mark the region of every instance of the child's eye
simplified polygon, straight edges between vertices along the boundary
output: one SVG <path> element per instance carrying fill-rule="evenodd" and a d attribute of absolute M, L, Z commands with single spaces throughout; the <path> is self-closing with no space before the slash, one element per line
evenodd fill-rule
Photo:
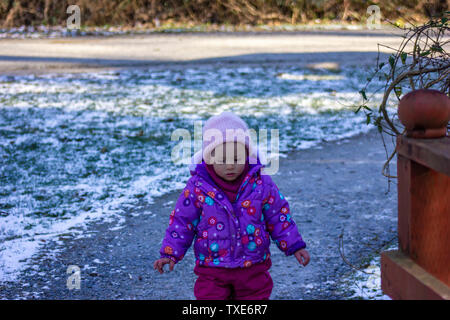
<path fill-rule="evenodd" d="M 226 159 L 215 159 L 215 163 L 218 164 L 226 164 Z M 233 163 L 236 164 L 242 162 L 244 161 L 240 158 L 239 159 L 235 158 Z"/>

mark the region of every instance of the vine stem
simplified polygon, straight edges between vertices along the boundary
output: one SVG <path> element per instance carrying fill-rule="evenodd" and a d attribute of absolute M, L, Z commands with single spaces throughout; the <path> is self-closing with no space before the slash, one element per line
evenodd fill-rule
<path fill-rule="evenodd" d="M 386 90 L 381 104 L 379 108 L 383 114 L 384 119 L 389 126 L 396 135 L 400 134 L 400 133 L 390 120 L 385 107 L 389 96 L 394 87 L 406 78 L 412 76 L 421 75 L 446 69 L 450 68 L 450 63 L 444 65 L 433 68 L 425 69 L 409 70 L 402 73 L 394 80 L 393 80 L 389 86 Z"/>

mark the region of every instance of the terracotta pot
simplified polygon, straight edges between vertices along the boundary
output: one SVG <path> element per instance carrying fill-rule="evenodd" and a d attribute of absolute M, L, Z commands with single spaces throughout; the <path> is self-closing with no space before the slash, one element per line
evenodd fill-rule
<path fill-rule="evenodd" d="M 450 119 L 450 98 L 440 91 L 429 89 L 419 89 L 410 92 L 401 98 L 398 107 L 398 116 L 401 122 L 405 127 L 407 132 L 407 136 L 415 138 L 436 138 L 446 136 L 447 130 L 447 125 Z"/>

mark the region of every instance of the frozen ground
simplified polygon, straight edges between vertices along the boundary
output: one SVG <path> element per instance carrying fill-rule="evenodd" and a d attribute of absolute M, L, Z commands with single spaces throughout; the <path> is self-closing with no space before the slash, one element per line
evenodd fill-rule
<path fill-rule="evenodd" d="M 124 220 L 122 213 L 128 208 L 136 208 L 141 200 L 151 202 L 153 198 L 181 188 L 189 176 L 187 166 L 171 162 L 171 151 L 179 141 L 170 141 L 176 128 L 187 129 L 192 138 L 195 134 L 194 125 L 223 110 L 230 110 L 242 116 L 258 134 L 258 139 L 262 138 L 260 129 L 268 130 L 269 155 L 273 152 L 283 155 L 290 150 L 306 149 L 316 145 L 323 140 L 337 140 L 370 130 L 362 113 L 355 114 L 354 109 L 360 98 L 358 92 L 366 74 L 364 70 L 347 67 L 340 70 L 312 70 L 294 66 L 226 67 L 205 66 L 180 70 L 130 70 L 90 73 L 0 76 L 0 125 L 0 153 L 2 164 L 0 172 L 5 183 L 0 186 L 1 215 L 0 238 L 0 280 L 12 280 L 24 261 L 38 249 L 36 244 L 93 219 L 116 221 L 119 227 Z M 270 150 L 273 129 L 279 129 L 280 150 Z"/>
<path fill-rule="evenodd" d="M 363 279 L 340 258 L 339 238 L 342 234 L 344 251 L 347 260 L 362 269 L 368 268 L 367 262 L 373 258 L 375 251 L 389 244 L 396 234 L 396 185 L 391 183 L 389 193 L 387 180 L 379 174 L 385 155 L 378 133 L 374 131 L 337 142 L 324 142 L 313 148 L 289 153 L 287 158 L 281 158 L 281 171 L 273 178 L 290 202 L 301 232 L 307 242 L 312 259 L 306 268 L 300 267 L 294 258 L 287 258 L 272 244 L 273 264 L 271 272 L 275 285 L 271 299 L 332 299 L 381 298 L 379 291 L 374 295 L 370 289 L 360 289 Z M 141 199 L 141 205 L 129 209 L 122 215 L 125 220 L 121 229 L 114 229 L 116 223 L 93 222 L 83 231 L 84 237 L 79 237 L 71 231 L 45 242 L 38 254 L 34 256 L 16 281 L 2 283 L 1 297 L 10 299 L 194 299 L 193 288 L 195 277 L 193 270 L 194 260 L 192 248 L 173 272 L 161 275 L 152 269 L 152 263 L 156 259 L 171 208 L 179 195 L 179 190 L 157 198 L 154 203 L 147 203 Z M 66 286 L 69 276 L 66 272 L 69 265 L 79 266 L 81 271 L 81 290 L 68 290 Z"/>
<path fill-rule="evenodd" d="M 395 32 L 396 28 L 389 25 L 379 25 L 376 29 L 369 25 L 365 24 L 344 24 L 340 23 L 336 24 L 325 23 L 320 23 L 320 19 L 314 24 L 297 25 L 283 24 L 270 26 L 268 25 L 252 26 L 248 25 L 237 26 L 227 25 L 181 25 L 177 27 L 170 24 L 162 25 L 155 27 L 142 27 L 137 26 L 133 28 L 118 26 L 112 26 L 94 27 L 84 26 L 79 29 L 71 29 L 61 26 L 47 26 L 43 25 L 33 26 L 24 26 L 0 29 L 0 39 L 52 38 L 73 37 L 98 36 L 139 35 L 145 35 L 161 33 L 175 33 L 210 32 L 273 32 L 318 31 L 340 31 L 344 32 L 353 31 L 367 32 L 369 29 L 372 33 L 381 32 Z"/>
<path fill-rule="evenodd" d="M 390 37 L 318 35 L 314 34 L 241 37 L 230 35 L 187 36 L 182 38 L 160 36 L 140 38 L 64 40 L 52 43 L 50 39 L 16 41 L 2 40 L 0 63 L 7 67 L 0 79 L 0 165 L 2 183 L 0 187 L 0 298 L 144 298 L 165 299 L 192 298 L 192 252 L 174 274 L 159 277 L 150 269 L 165 227 L 167 214 L 188 176 L 187 166 L 170 162 L 170 151 L 177 141 L 170 141 L 170 135 L 177 128 L 184 128 L 193 133 L 195 123 L 223 110 L 230 110 L 240 115 L 255 129 L 280 130 L 281 174 L 275 177 L 298 209 L 298 219 L 317 261 L 298 273 L 299 280 L 293 280 L 291 274 L 298 266 L 274 252 L 273 277 L 277 284 L 272 297 L 276 299 L 325 298 L 334 299 L 355 297 L 346 279 L 357 280 L 336 251 L 339 235 L 344 234 L 346 252 L 355 264 L 366 261 L 375 247 L 386 244 L 395 232 L 395 185 L 386 196 L 387 182 L 380 172 L 385 155 L 378 135 L 366 125 L 364 114 L 354 114 L 352 106 L 360 101 L 359 91 L 372 67 L 364 63 L 372 61 L 378 39 L 393 41 Z M 67 265 L 80 265 L 83 279 L 82 291 L 68 291 L 65 286 Z M 175 288 L 180 274 L 189 275 L 181 296 Z M 100 71 L 115 65 L 125 68 L 130 62 L 137 68 Z M 353 42 L 359 40 L 361 51 L 346 51 Z M 324 43 L 333 40 L 336 45 L 333 52 Z M 83 73 L 87 68 L 96 68 L 99 72 Z M 23 52 L 23 56 L 11 56 L 10 52 Z M 62 67 L 80 73 L 64 73 Z M 131 52 L 133 60 L 122 59 Z M 287 172 L 290 179 L 280 178 Z"/>
<path fill-rule="evenodd" d="M 347 278 L 343 277 L 343 286 L 347 286 L 349 290 L 355 293 L 348 299 L 359 299 L 382 300 L 392 300 L 389 296 L 383 293 L 381 289 L 381 278 L 380 259 L 380 255 L 377 251 L 373 258 L 364 267 L 364 269 L 353 271 Z M 392 242 L 388 242 L 384 248 L 380 251 L 397 250 L 397 239 L 394 237 Z"/>

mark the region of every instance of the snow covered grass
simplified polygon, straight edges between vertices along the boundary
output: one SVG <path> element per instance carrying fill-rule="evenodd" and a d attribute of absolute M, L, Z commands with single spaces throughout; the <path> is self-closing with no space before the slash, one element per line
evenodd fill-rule
<path fill-rule="evenodd" d="M 352 292 L 352 295 L 347 299 L 382 300 L 392 300 L 389 296 L 384 294 L 381 288 L 381 271 L 380 254 L 377 254 L 372 257 L 370 261 L 362 271 L 356 270 L 347 278 L 343 281 L 346 291 Z M 396 250 L 398 245 L 392 244 L 387 248 L 382 251 Z"/>
<path fill-rule="evenodd" d="M 123 220 L 123 211 L 130 207 L 137 207 L 142 200 L 151 203 L 153 198 L 183 187 L 190 174 L 187 165 L 171 163 L 171 150 L 180 141 L 171 141 L 171 133 L 178 128 L 185 128 L 193 134 L 195 121 L 203 120 L 224 110 L 230 110 L 241 116 L 254 130 L 267 129 L 270 137 L 270 129 L 280 129 L 280 156 L 290 150 L 314 147 L 323 140 L 337 140 L 370 130 L 372 126 L 366 126 L 364 114 L 355 114 L 353 105 L 360 102 L 359 91 L 367 76 L 364 68 L 351 68 L 340 71 L 314 70 L 278 66 L 229 68 L 213 66 L 180 70 L 134 70 L 76 74 L 54 74 L 0 77 L 0 212 L 0 281 L 14 280 L 26 262 L 39 248 L 40 240 L 72 230 L 94 220 L 117 221 L 117 229 Z"/>
<path fill-rule="evenodd" d="M 248 25 L 236 25 L 196 24 L 168 23 L 160 24 L 154 27 L 139 25 L 139 24 L 134 27 L 112 26 L 108 25 L 102 26 L 81 26 L 80 29 L 69 29 L 63 26 L 48 26 L 44 25 L 30 26 L 24 26 L 9 28 L 0 28 L 0 39 L 49 38 L 75 37 L 90 36 L 114 36 L 130 34 L 140 35 L 145 34 L 159 33 L 163 32 L 168 33 L 199 32 L 259 32 L 264 31 L 268 32 L 273 31 L 277 32 L 327 30 L 368 30 L 368 26 L 364 23 L 359 24 L 329 23 L 317 20 L 311 24 L 297 24 L 261 25 L 254 26 Z M 381 25 L 381 29 L 390 30 L 395 30 L 389 24 Z"/>

